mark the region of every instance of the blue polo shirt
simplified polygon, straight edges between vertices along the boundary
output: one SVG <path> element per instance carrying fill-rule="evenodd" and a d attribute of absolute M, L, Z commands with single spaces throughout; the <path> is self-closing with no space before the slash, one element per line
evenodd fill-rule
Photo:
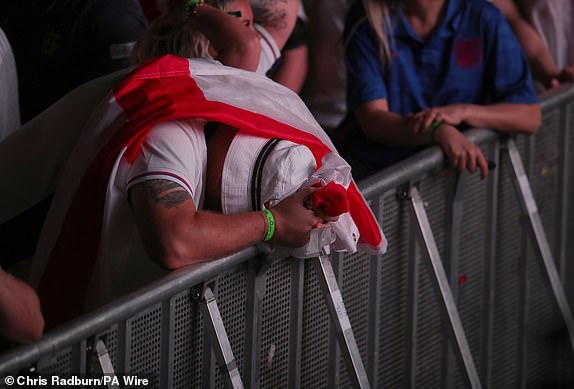
<path fill-rule="evenodd" d="M 388 101 L 390 111 L 403 115 L 418 112 L 426 108 L 443 106 L 456 103 L 489 104 L 501 102 L 514 103 L 537 103 L 538 99 L 533 86 L 528 65 L 518 42 L 502 14 L 492 5 L 483 0 L 448 0 L 446 12 L 438 26 L 427 39 L 422 40 L 414 32 L 402 11 L 397 7 L 390 13 L 393 32 L 391 48 L 392 61 L 384 71 L 379 56 L 377 39 L 360 6 L 351 12 L 347 21 L 346 34 L 347 97 L 349 110 L 351 114 L 360 106 L 373 100 L 384 99 Z M 415 152 L 417 148 L 405 147 L 392 147 L 370 142 L 360 133 L 360 139 L 349 151 L 367 162 L 383 168 Z"/>

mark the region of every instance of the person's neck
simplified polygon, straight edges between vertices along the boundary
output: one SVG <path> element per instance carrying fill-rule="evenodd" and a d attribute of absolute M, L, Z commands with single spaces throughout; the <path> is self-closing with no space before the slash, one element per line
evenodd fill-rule
<path fill-rule="evenodd" d="M 449 0 L 405 0 L 403 8 L 406 17 L 414 31 L 420 38 L 425 39 L 438 25 L 446 9 Z"/>

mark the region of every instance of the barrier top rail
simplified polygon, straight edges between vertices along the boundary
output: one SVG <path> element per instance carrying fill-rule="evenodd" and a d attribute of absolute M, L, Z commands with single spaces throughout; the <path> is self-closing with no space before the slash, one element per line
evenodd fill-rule
<path fill-rule="evenodd" d="M 32 365 L 42 356 L 57 352 L 73 345 L 109 328 L 113 324 L 126 320 L 135 314 L 163 301 L 176 294 L 186 290 L 193 286 L 210 280 L 238 266 L 259 254 L 255 247 L 251 247 L 230 256 L 217 260 L 188 266 L 171 273 L 161 279 L 59 327 L 45 334 L 40 341 L 30 345 L 18 347 L 0 355 L 0 374 L 16 371 Z M 362 181 L 358 185 L 363 195 L 368 199 L 383 192 L 417 180 L 445 163 L 444 153 L 436 146 L 426 149 Z M 542 110 L 545 112 L 567 101 L 574 101 L 574 86 L 566 86 L 542 95 Z M 472 129 L 464 134 L 478 145 L 498 139 L 498 134 L 494 131 L 482 129 Z"/>

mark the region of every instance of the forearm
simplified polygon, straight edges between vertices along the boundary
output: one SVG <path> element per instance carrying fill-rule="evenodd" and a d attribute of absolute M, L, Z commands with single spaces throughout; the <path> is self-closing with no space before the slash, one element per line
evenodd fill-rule
<path fill-rule="evenodd" d="M 41 337 L 44 326 L 44 320 L 41 312 L 39 299 L 32 287 L 20 280 L 5 272 L 0 270 L 0 329 L 3 337 L 10 341 L 18 343 L 30 343 L 36 341 Z"/>
<path fill-rule="evenodd" d="M 522 104 L 501 103 L 490 105 L 465 105 L 464 122 L 473 127 L 491 128 L 501 132 L 533 134 L 537 131 L 541 124 L 541 112 L 539 104 Z"/>
<path fill-rule="evenodd" d="M 308 60 L 308 51 L 307 46 L 301 46 L 287 51 L 282 54 L 281 63 L 278 68 L 274 73 L 272 78 L 277 82 L 287 87 L 297 93 L 301 91 L 307 74 Z"/>
<path fill-rule="evenodd" d="M 556 64 L 549 50 L 538 33 L 531 24 L 523 18 L 516 6 L 512 0 L 495 0 L 495 4 L 506 18 L 520 43 L 530 65 L 534 77 L 548 87 L 551 85 L 551 80 L 559 76 L 560 70 Z"/>
<path fill-rule="evenodd" d="M 170 238 L 172 247 L 170 255 L 164 255 L 167 268 L 177 268 L 189 264 L 217 258 L 229 255 L 262 241 L 267 231 L 265 217 L 262 212 L 253 212 L 229 215 L 224 215 L 210 212 L 198 211 L 189 221 L 186 225 L 174 230 Z"/>
<path fill-rule="evenodd" d="M 259 42 L 259 35 L 253 30 L 247 28 L 235 18 L 216 8 L 205 4 L 197 8 L 197 13 L 190 15 L 191 21 L 198 30 L 207 37 L 210 43 L 217 52 L 217 59 L 226 65 L 253 71 L 257 69 L 261 48 Z"/>
<path fill-rule="evenodd" d="M 410 127 L 408 118 L 386 110 L 382 107 L 368 107 L 370 103 L 366 106 L 360 107 L 356 112 L 357 121 L 366 136 L 370 141 L 399 146 L 409 146 L 424 145 L 426 142 L 426 136 L 422 133 L 414 133 Z"/>
<path fill-rule="evenodd" d="M 512 28 L 521 44 L 531 68 L 534 77 L 545 85 L 550 87 L 551 80 L 556 78 L 560 75 L 560 70 L 556 64 L 550 52 L 539 35 L 528 22 L 523 20 L 517 24 L 511 23 Z"/>
<path fill-rule="evenodd" d="M 134 186 L 130 191 L 130 196 L 135 218 L 143 244 L 149 256 L 161 266 L 172 269 L 198 262 L 225 256 L 254 244 L 263 238 L 265 221 L 261 212 L 231 215 L 223 215 L 207 212 L 197 211 L 189 193 L 177 184 L 163 180 L 151 180 Z"/>

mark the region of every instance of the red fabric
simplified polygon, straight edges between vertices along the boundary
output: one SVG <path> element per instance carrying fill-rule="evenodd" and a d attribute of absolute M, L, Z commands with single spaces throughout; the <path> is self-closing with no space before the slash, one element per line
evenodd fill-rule
<path fill-rule="evenodd" d="M 106 190 L 114 163 L 122 148 L 128 146 L 126 154 L 128 161 L 133 162 L 140 146 L 149 131 L 158 123 L 180 119 L 202 119 L 223 123 L 240 129 L 242 133 L 268 138 L 277 137 L 307 146 L 312 152 L 319 168 L 323 156 L 331 150 L 315 136 L 260 114 L 248 111 L 216 101 L 208 101 L 190 74 L 188 60 L 173 56 L 167 56 L 149 61 L 130 74 L 115 90 L 115 98 L 129 119 L 100 152 L 85 173 L 70 207 L 38 288 L 44 311 L 47 327 L 52 327 L 77 316 L 82 313 L 89 283 L 98 255 Z M 383 238 L 379 227 L 355 185 L 351 183 L 347 193 L 350 203 L 350 212 L 361 234 L 360 241 L 372 247 L 380 247 Z"/>
<path fill-rule="evenodd" d="M 314 210 L 320 210 L 324 214 L 331 217 L 336 217 L 344 213 L 349 212 L 349 200 L 347 194 L 347 190 L 341 185 L 331 181 L 327 185 L 312 193 L 312 204 Z"/>

